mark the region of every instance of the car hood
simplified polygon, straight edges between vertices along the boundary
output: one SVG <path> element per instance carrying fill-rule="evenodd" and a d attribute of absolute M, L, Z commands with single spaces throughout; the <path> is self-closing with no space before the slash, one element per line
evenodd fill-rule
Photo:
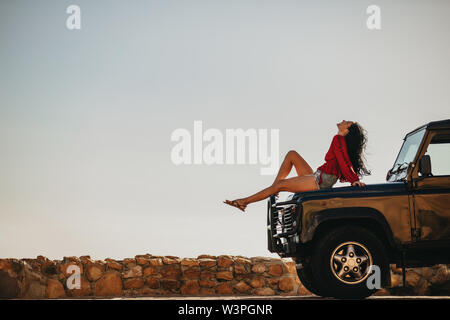
<path fill-rule="evenodd" d="M 360 197 L 380 195 L 394 195 L 407 194 L 407 189 L 406 182 L 390 182 L 375 184 L 368 184 L 364 187 L 352 187 L 354 186 L 337 187 L 297 193 L 292 195 L 291 200 L 300 200 L 305 201 L 309 199 L 331 198 L 336 197 Z"/>

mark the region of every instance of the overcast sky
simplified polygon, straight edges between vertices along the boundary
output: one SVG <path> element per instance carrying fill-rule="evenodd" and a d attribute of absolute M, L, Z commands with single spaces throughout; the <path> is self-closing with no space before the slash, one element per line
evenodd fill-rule
<path fill-rule="evenodd" d="M 266 226 L 266 201 L 250 205 L 245 213 L 223 204 L 223 200 L 247 196 L 271 184 L 275 176 L 260 174 L 261 164 L 175 165 L 171 159 L 172 147 L 171 134 L 182 127 L 193 133 L 195 120 L 202 121 L 204 130 L 214 128 L 223 133 L 228 129 L 279 129 L 279 160 L 292 148 L 300 153 L 314 170 L 322 164 L 332 138 L 337 132 L 336 123 L 345 120 L 358 121 L 368 132 L 367 161 L 373 175 L 362 180 L 368 184 L 385 182 L 386 173 L 393 163 L 406 133 L 425 123 L 450 117 L 450 26 L 448 1 L 300 1 L 198 0 L 180 1 L 46 0 L 34 1 L 0 0 L 0 257 L 33 258 L 40 254 L 53 259 L 87 254 L 96 259 L 132 257 L 137 254 L 172 255 L 194 257 L 200 254 L 226 254 L 250 256 L 274 256 L 267 251 Z M 369 30 L 366 25 L 368 5 L 377 4 L 381 10 L 381 30 Z M 74 4 L 81 8 L 81 30 L 68 30 L 66 8 Z"/>

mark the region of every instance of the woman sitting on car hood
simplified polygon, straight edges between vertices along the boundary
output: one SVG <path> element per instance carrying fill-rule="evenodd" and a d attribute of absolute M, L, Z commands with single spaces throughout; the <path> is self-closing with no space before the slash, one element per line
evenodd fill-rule
<path fill-rule="evenodd" d="M 231 201 L 227 199 L 223 202 L 244 211 L 248 204 L 262 200 L 267 198 L 271 195 L 277 195 L 281 191 L 293 192 L 293 193 L 330 188 L 339 180 L 341 182 L 349 182 L 353 186 L 365 187 L 365 184 L 358 179 L 363 175 L 370 175 L 370 171 L 366 169 L 363 159 L 363 152 L 366 146 L 367 139 L 364 129 L 356 122 L 344 120 L 337 124 L 338 132 L 333 138 L 329 149 L 325 157 L 325 163 L 319 167 L 315 172 L 301 156 L 296 151 L 292 150 L 287 153 L 276 177 L 272 185 L 262 190 L 251 196 Z M 286 179 L 293 166 L 296 169 L 298 176 Z"/>

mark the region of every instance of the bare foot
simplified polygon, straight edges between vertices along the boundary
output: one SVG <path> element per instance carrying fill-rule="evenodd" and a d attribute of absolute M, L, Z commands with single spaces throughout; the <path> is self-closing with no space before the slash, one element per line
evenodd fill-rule
<path fill-rule="evenodd" d="M 229 200 L 225 200 L 224 203 L 235 207 L 239 209 L 244 212 L 245 212 L 246 206 L 247 206 L 242 200 L 238 199 L 236 200 L 231 201 Z"/>

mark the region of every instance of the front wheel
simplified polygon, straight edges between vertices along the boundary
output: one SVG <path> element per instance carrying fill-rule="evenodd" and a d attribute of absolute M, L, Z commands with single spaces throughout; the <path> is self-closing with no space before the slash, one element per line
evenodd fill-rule
<path fill-rule="evenodd" d="M 325 296 L 326 294 L 317 287 L 316 281 L 313 277 L 311 266 L 310 258 L 307 258 L 302 260 L 302 265 L 303 265 L 301 269 L 297 269 L 297 274 L 298 276 L 300 281 L 306 289 L 315 295 L 321 296 Z"/>
<path fill-rule="evenodd" d="M 356 226 L 344 226 L 334 230 L 326 235 L 323 239 L 319 240 L 314 248 L 312 258 L 312 269 L 314 278 L 317 280 L 317 286 L 324 291 L 330 296 L 338 298 L 351 299 L 358 299 L 368 297 L 378 289 L 367 283 L 375 266 L 379 267 L 379 284 L 386 283 L 386 277 L 390 274 L 388 261 L 385 247 L 383 245 L 372 232 L 364 228 Z"/>

